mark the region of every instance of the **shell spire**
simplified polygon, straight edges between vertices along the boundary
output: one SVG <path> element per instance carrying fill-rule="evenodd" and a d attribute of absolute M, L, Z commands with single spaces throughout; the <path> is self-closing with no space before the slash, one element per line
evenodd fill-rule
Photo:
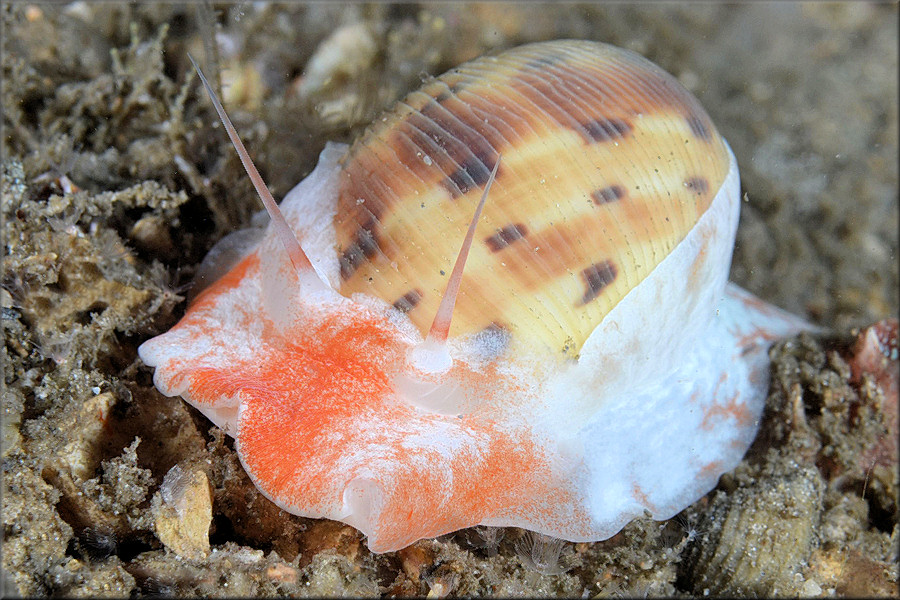
<path fill-rule="evenodd" d="M 312 264 L 286 220 L 254 164 L 217 96 L 198 65 L 189 53 L 188 57 L 196 70 L 209 96 L 242 163 L 269 215 L 277 235 L 288 254 L 293 265 L 298 272 L 310 271 L 314 272 Z"/>

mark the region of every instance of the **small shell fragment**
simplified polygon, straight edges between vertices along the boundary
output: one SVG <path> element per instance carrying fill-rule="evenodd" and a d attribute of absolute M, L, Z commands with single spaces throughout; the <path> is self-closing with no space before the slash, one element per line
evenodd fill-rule
<path fill-rule="evenodd" d="M 194 559 L 206 557 L 210 551 L 209 536 L 209 529 L 212 519 L 212 499 L 209 481 L 204 471 L 197 467 L 186 469 L 176 464 L 169 471 L 164 478 L 159 494 L 161 499 L 155 518 L 156 534 L 165 546 L 177 554 L 186 558 Z"/>
<path fill-rule="evenodd" d="M 695 593 L 738 597 L 745 596 L 773 596 L 780 590 L 790 589 L 794 575 L 804 566 L 815 544 L 815 531 L 819 522 L 824 494 L 824 484 L 817 469 L 809 466 L 782 480 L 766 480 L 755 487 L 740 489 L 732 493 L 719 492 L 705 518 L 706 523 L 693 556 L 695 579 L 693 583 Z"/>

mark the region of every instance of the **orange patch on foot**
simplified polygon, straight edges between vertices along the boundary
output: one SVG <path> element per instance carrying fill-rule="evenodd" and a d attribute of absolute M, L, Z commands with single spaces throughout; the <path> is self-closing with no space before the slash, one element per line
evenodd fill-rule
<path fill-rule="evenodd" d="M 746 405 L 738 402 L 739 396 L 736 394 L 724 403 L 717 403 L 710 406 L 704 413 L 704 417 L 701 423 L 701 428 L 708 431 L 713 430 L 721 418 L 730 419 L 734 419 L 738 427 L 747 427 L 753 424 L 753 415 Z"/>
<path fill-rule="evenodd" d="M 342 516 L 346 486 L 355 480 L 371 480 L 377 487 L 368 533 L 370 547 L 376 551 L 397 549 L 424 537 L 431 537 L 477 524 L 485 520 L 528 515 L 551 526 L 562 518 L 589 526 L 590 520 L 573 495 L 571 482 L 553 476 L 551 455 L 527 428 L 493 421 L 475 413 L 458 417 L 425 413 L 400 400 L 393 387 L 394 377 L 405 364 L 407 346 L 400 342 L 381 323 L 356 316 L 335 315 L 324 323 L 299 325 L 294 332 L 278 333 L 267 327 L 263 338 L 272 351 L 253 364 L 230 364 L 226 370 L 204 369 L 191 373 L 191 397 L 205 400 L 241 393 L 242 408 L 236 437 L 242 460 L 260 490 L 289 510 L 309 515 Z M 472 386 L 488 390 L 482 373 L 473 374 Z M 539 500 L 554 497 L 552 505 Z"/>
<path fill-rule="evenodd" d="M 722 465 L 720 461 L 713 461 L 703 466 L 700 472 L 701 476 L 710 477 L 718 477 L 722 472 Z"/>
<path fill-rule="evenodd" d="M 743 349 L 741 355 L 751 352 L 764 343 L 769 344 L 778 340 L 783 337 L 769 331 L 762 327 L 755 327 L 744 335 L 739 338 L 737 342 L 738 346 Z"/>
<path fill-rule="evenodd" d="M 634 484 L 632 488 L 632 497 L 643 507 L 652 512 L 654 512 L 657 510 L 654 504 L 650 502 L 648 496 L 640 488 L 637 484 Z"/>

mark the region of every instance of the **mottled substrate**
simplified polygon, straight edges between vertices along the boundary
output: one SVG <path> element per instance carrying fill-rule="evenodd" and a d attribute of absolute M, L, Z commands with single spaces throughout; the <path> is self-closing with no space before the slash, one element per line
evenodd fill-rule
<path fill-rule="evenodd" d="M 259 494 L 240 467 L 230 440 L 180 400 L 162 398 L 152 386 L 151 373 L 136 359 L 136 344 L 170 327 L 184 311 L 185 286 L 206 250 L 227 231 L 246 223 L 257 202 L 187 66 L 186 50 L 212 64 L 203 47 L 203 9 L 78 3 L 65 8 L 4 6 L 2 208 L 4 241 L 2 307 L 4 337 L 2 554 L 5 595 L 127 596 L 136 595 L 621 595 L 783 594 L 860 596 L 889 595 L 897 588 L 897 466 L 896 395 L 886 394 L 872 375 L 855 377 L 851 333 L 818 341 L 807 336 L 778 345 L 766 422 L 747 460 L 713 492 L 670 522 L 635 521 L 611 539 L 597 544 L 559 543 L 514 530 L 480 528 L 418 543 L 398 553 L 373 556 L 350 526 L 288 516 Z M 571 6 L 556 11 L 534 6 L 291 6 L 275 10 L 242 3 L 222 19 L 220 64 L 228 66 L 226 104 L 277 196 L 308 171 L 326 139 L 352 139 L 380 108 L 418 84 L 420 73 L 435 73 L 497 46 L 562 37 L 590 37 L 630 47 L 657 61 L 697 93 L 735 149 L 749 194 L 735 260 L 734 279 L 781 305 L 843 329 L 897 312 L 896 155 L 896 6 L 840 5 L 771 7 Z"/>
<path fill-rule="evenodd" d="M 696 505 L 686 512 L 697 515 L 697 539 L 685 564 L 685 581 L 695 593 L 734 596 L 817 596 L 831 592 L 850 597 L 889 596 L 897 590 L 898 494 L 897 448 L 898 428 L 898 397 L 897 320 L 874 325 L 872 331 L 893 331 L 893 357 L 880 357 L 878 366 L 861 373 L 865 345 L 872 342 L 868 329 L 858 335 L 817 340 L 805 334 L 777 344 L 770 353 L 773 359 L 773 382 L 759 436 L 740 467 L 723 477 L 708 507 L 698 512 Z"/>

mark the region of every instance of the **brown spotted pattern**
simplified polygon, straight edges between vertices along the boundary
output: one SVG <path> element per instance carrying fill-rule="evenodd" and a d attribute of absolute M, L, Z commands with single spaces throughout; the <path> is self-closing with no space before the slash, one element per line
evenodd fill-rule
<path fill-rule="evenodd" d="M 586 290 L 580 303 L 586 304 L 598 297 L 603 290 L 605 288 L 614 281 L 617 275 L 617 270 L 615 266 L 612 262 L 607 260 L 601 263 L 594 264 L 581 272 L 586 284 Z"/>
<path fill-rule="evenodd" d="M 626 193 L 624 187 L 620 185 L 610 185 L 592 192 L 592 197 L 595 203 L 602 204 L 618 200 L 624 197 Z"/>
<path fill-rule="evenodd" d="M 512 224 L 499 229 L 496 234 L 485 239 L 485 242 L 492 252 L 497 252 L 505 248 L 515 241 L 524 239 L 527 234 L 527 227 L 523 224 Z"/>
<path fill-rule="evenodd" d="M 697 176 L 688 178 L 684 183 L 685 187 L 689 189 L 694 194 L 700 196 L 706 195 L 709 190 L 709 184 L 706 178 Z"/>
<path fill-rule="evenodd" d="M 421 290 L 416 289 L 408 292 L 401 297 L 392 304 L 394 308 L 395 308 L 401 312 L 406 313 L 416 307 L 422 298 L 422 294 Z"/>
<path fill-rule="evenodd" d="M 433 319 L 473 212 L 499 152 L 503 158 L 480 221 L 465 269 L 450 335 L 476 334 L 499 322 L 510 335 L 510 345 L 543 343 L 560 352 L 568 346 L 577 350 L 607 312 L 651 271 L 688 232 L 716 194 L 730 166 L 726 146 L 701 106 L 675 79 L 645 59 L 627 51 L 594 42 L 562 41 L 529 45 L 474 60 L 429 81 L 376 121 L 345 157 L 335 222 L 344 296 L 359 292 L 374 294 L 406 312 L 424 335 Z"/>

